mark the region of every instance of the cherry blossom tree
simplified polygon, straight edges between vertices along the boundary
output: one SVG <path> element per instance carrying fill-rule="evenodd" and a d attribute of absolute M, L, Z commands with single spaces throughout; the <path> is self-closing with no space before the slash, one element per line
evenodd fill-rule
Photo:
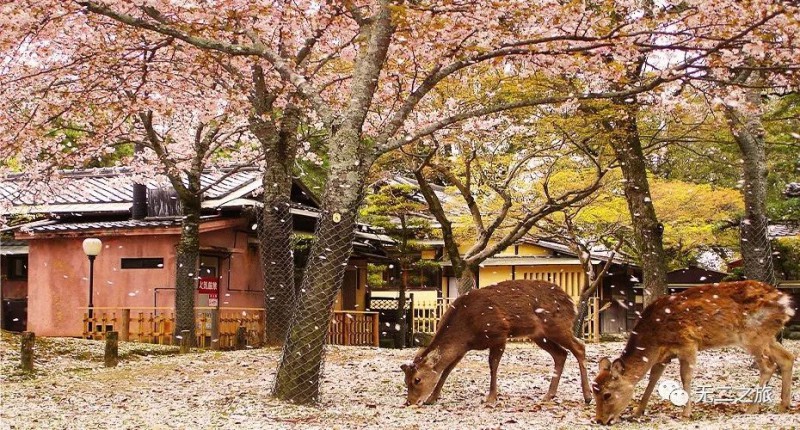
<path fill-rule="evenodd" d="M 175 296 L 176 334 L 188 329 L 194 339 L 194 296 L 198 277 L 199 237 L 202 196 L 209 189 L 237 171 L 243 165 L 255 162 L 259 155 L 251 149 L 247 123 L 236 117 L 235 104 L 226 99 L 224 84 L 212 73 L 197 73 L 203 69 L 178 49 L 172 38 L 146 34 L 132 29 L 116 28 L 111 31 L 88 21 L 77 22 L 84 37 L 77 40 L 56 38 L 64 28 L 58 26 L 61 10 L 39 10 L 34 6 L 24 12 L 16 8 L 10 16 L 35 16 L 37 21 L 19 29 L 22 38 L 16 49 L 26 51 L 27 55 L 4 56 L 3 84 L 7 91 L 2 101 L 8 139 L 4 148 L 4 155 L 30 167 L 26 171 L 31 180 L 48 183 L 52 191 L 58 189 L 58 169 L 90 165 L 103 154 L 117 152 L 126 147 L 137 146 L 135 158 L 121 157 L 116 161 L 133 172 L 134 191 L 157 175 L 172 186 L 180 204 L 182 228 L 177 247 Z M 202 180 L 209 167 L 227 163 L 225 152 L 236 151 L 245 162 L 218 175 L 214 181 Z"/>
<path fill-rule="evenodd" d="M 549 215 L 576 205 L 598 190 L 606 173 L 613 162 L 593 140 L 591 135 L 578 138 L 569 135 L 565 138 L 558 130 L 550 133 L 547 119 L 533 120 L 534 114 L 527 112 L 525 121 L 518 117 L 495 118 L 476 124 L 458 135 L 436 140 L 432 145 L 423 145 L 416 151 L 408 153 L 413 163 L 412 171 L 432 214 L 441 226 L 441 232 L 447 254 L 458 282 L 458 294 L 465 294 L 475 287 L 480 265 L 487 259 L 517 242 L 537 223 Z M 432 189 L 431 182 L 443 184 L 455 190 L 445 200 Z M 468 245 L 462 252 L 460 245 Z"/>
<path fill-rule="evenodd" d="M 417 141 L 469 119 L 520 108 L 610 97 L 621 101 L 679 79 L 701 61 L 702 55 L 672 67 L 615 85 L 625 74 L 618 65 L 638 61 L 642 50 L 672 52 L 686 44 L 700 46 L 699 52 L 716 52 L 729 41 L 785 12 L 778 6 L 753 2 L 752 9 L 723 25 L 717 14 L 733 1 L 658 6 L 666 12 L 652 16 L 660 25 L 641 26 L 641 15 L 626 2 L 566 3 L 551 1 L 400 2 L 385 0 L 319 3 L 312 1 L 213 2 L 135 1 L 48 1 L 7 5 L 16 12 L 11 28 L 38 27 L 43 15 L 49 18 L 48 30 L 68 41 L 77 41 L 76 51 L 89 39 L 124 54 L 126 45 L 143 37 L 168 39 L 193 65 L 217 62 L 245 77 L 263 72 L 263 85 L 275 100 L 256 116 L 241 88 L 228 90 L 224 101 L 242 115 L 265 120 L 267 111 L 283 124 L 285 109 L 293 105 L 302 112 L 302 118 L 327 134 L 328 177 L 322 197 L 323 210 L 291 326 L 288 331 L 275 386 L 276 397 L 304 404 L 318 399 L 325 331 L 351 248 L 364 179 L 377 156 Z M 434 96 L 445 86 L 471 86 L 472 71 L 482 64 L 522 81 L 533 73 L 576 78 L 575 87 L 540 88 L 512 98 L 484 93 L 470 99 L 444 100 Z M 22 55 L 30 53 L 60 59 L 92 57 L 98 51 L 77 51 L 65 56 L 56 45 L 38 44 L 4 31 L 2 49 Z M 129 122 L 115 116 L 92 118 L 111 131 Z M 115 68 L 120 55 L 105 55 L 105 50 L 93 68 Z M 52 81 L 54 90 L 68 87 L 73 78 L 68 73 Z M 178 86 L 160 101 L 177 100 L 184 87 Z M 87 22 L 95 25 L 99 33 L 79 32 Z M 212 104 L 218 100 L 192 100 L 186 106 Z M 291 159 L 293 145 L 287 145 L 283 160 Z M 661 47 L 659 37 L 672 37 L 669 44 Z M 23 142 L 12 133 L 5 139 Z M 292 125 L 272 129 L 291 131 Z M 44 91 L 42 97 L 52 98 L 52 92 Z M 254 92 L 262 81 L 255 79 Z M 35 115 L 48 115 L 34 108 Z"/>

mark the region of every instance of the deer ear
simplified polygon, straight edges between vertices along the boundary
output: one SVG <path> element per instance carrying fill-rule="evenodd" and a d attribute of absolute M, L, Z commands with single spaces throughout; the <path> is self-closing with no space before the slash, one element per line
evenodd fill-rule
<path fill-rule="evenodd" d="M 408 373 L 411 368 L 412 367 L 407 364 L 403 364 L 400 366 L 402 370 L 406 373 Z"/>
<path fill-rule="evenodd" d="M 611 361 L 606 357 L 605 357 L 600 360 L 599 365 L 599 370 L 602 371 L 610 371 L 611 367 Z"/>
<path fill-rule="evenodd" d="M 611 366 L 611 372 L 614 374 L 622 374 L 624 371 L 624 366 L 623 362 L 619 359 L 615 359 Z"/>
<path fill-rule="evenodd" d="M 425 360 L 426 364 L 430 366 L 433 366 L 438 363 L 441 358 L 441 354 L 438 348 L 428 354 Z"/>

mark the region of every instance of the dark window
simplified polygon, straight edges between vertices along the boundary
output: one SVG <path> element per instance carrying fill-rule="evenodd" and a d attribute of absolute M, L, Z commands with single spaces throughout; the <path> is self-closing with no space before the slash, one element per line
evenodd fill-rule
<path fill-rule="evenodd" d="M 160 269 L 164 266 L 163 262 L 163 258 L 121 258 L 121 269 Z"/>
<path fill-rule="evenodd" d="M 23 256 L 8 256 L 7 265 L 7 276 L 9 280 L 26 280 L 28 276 L 28 259 L 27 255 Z"/>

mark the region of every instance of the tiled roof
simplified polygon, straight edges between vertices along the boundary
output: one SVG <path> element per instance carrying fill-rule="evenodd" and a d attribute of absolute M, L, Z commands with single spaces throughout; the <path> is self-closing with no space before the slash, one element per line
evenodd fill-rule
<path fill-rule="evenodd" d="M 132 220 L 110 221 L 80 222 L 71 222 L 57 223 L 46 225 L 34 226 L 21 229 L 24 231 L 33 233 L 78 231 L 102 229 L 123 229 L 147 227 L 151 228 L 156 227 L 172 227 L 180 225 L 180 220 L 174 219 L 168 220 Z"/>
<path fill-rule="evenodd" d="M 591 250 L 591 259 L 596 260 L 608 261 L 608 259 L 612 257 L 614 263 L 635 265 L 632 259 L 631 259 L 619 251 L 614 252 L 613 251 L 603 247 L 599 247 Z M 532 237 L 523 237 L 519 242 L 538 246 L 564 254 L 578 256 L 576 252 L 572 248 L 567 245 L 550 241 L 537 239 Z"/>
<path fill-rule="evenodd" d="M 800 223 L 786 223 L 784 224 L 771 224 L 768 226 L 769 232 L 769 236 L 772 238 L 783 237 L 800 236 Z"/>
<path fill-rule="evenodd" d="M 129 168 L 110 168 L 60 172 L 60 177 L 51 185 L 39 182 L 33 183 L 24 175 L 10 175 L 0 182 L 0 198 L 12 202 L 12 212 L 23 213 L 107 212 L 127 212 L 133 201 L 133 175 Z M 254 194 L 261 187 L 261 172 L 252 168 L 248 168 L 231 173 L 230 169 L 209 170 L 201 177 L 201 185 L 212 186 L 204 193 L 204 207 L 218 207 L 231 200 Z M 156 188 L 160 185 L 154 180 L 148 180 L 145 185 L 149 188 Z"/>
<path fill-rule="evenodd" d="M 785 190 L 784 194 L 788 197 L 800 197 L 800 182 L 796 182 L 794 183 L 788 183 Z"/>

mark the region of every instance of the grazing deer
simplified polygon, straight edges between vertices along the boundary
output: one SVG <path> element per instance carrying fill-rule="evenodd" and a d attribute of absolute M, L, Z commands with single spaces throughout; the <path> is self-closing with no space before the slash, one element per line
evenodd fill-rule
<path fill-rule="evenodd" d="M 585 365 L 585 349 L 583 343 L 572 335 L 572 325 L 576 314 L 574 304 L 568 295 L 558 286 L 549 282 L 526 280 L 516 280 L 503 282 L 484 288 L 471 291 L 455 300 L 440 321 L 439 327 L 430 344 L 417 354 L 412 364 L 404 364 L 400 367 L 405 373 L 405 381 L 408 391 L 406 405 L 419 405 L 423 403 L 433 403 L 439 398 L 443 384 L 452 370 L 468 351 L 489 349 L 490 389 L 485 401 L 487 405 L 493 405 L 497 399 L 497 369 L 508 338 L 513 337 L 528 337 L 553 357 L 555 368 L 545 400 L 553 398 L 556 393 L 568 350 L 577 358 L 580 370 L 584 399 L 588 403 L 592 400 Z"/>
<path fill-rule="evenodd" d="M 596 420 L 603 424 L 612 424 L 628 406 L 635 386 L 649 370 L 650 379 L 634 416 L 642 415 L 650 396 L 666 366 L 674 358 L 678 358 L 683 389 L 690 397 L 683 410 L 683 418 L 689 418 L 692 410 L 691 391 L 692 374 L 697 351 L 728 346 L 740 346 L 753 355 L 760 372 L 759 387 L 765 386 L 776 368 L 780 369 L 782 380 L 780 411 L 785 411 L 789 407 L 794 356 L 776 341 L 776 336 L 795 311 L 789 296 L 766 284 L 754 280 L 704 285 L 690 288 L 680 293 L 662 297 L 647 306 L 635 327 L 621 356 L 612 362 L 607 357 L 600 360 L 600 371 L 592 385 L 596 401 Z M 758 404 L 752 403 L 749 412 L 757 412 Z"/>

